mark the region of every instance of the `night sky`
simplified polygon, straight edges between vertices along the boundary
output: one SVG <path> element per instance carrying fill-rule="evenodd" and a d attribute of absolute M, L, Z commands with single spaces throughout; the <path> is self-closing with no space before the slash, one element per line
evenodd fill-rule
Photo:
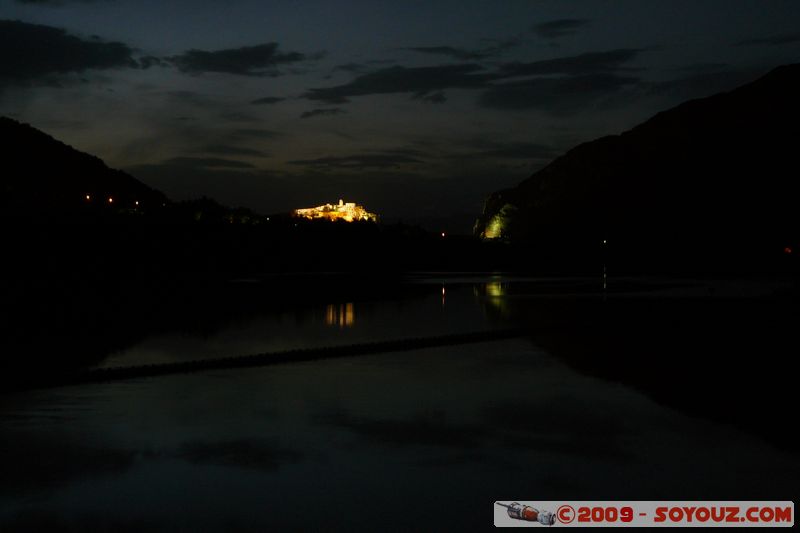
<path fill-rule="evenodd" d="M 793 0 L 597 0 L 317 1 L 214 0 L 0 0 L 0 113 L 28 123 L 139 178 L 177 200 L 208 195 L 229 206 L 242 205 L 267 214 L 347 198 L 387 217 L 467 232 L 488 193 L 517 183 L 575 144 L 629 128 L 657 112 L 685 100 L 733 88 L 781 64 L 797 62 L 800 57 L 800 2 Z"/>

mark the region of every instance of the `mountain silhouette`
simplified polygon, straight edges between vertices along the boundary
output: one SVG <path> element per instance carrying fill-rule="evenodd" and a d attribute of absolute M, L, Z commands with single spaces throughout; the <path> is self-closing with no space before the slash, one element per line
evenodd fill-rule
<path fill-rule="evenodd" d="M 491 194 L 475 227 L 475 233 L 484 238 L 497 238 L 539 247 L 543 251 L 574 257 L 607 253 L 633 260 L 657 261 L 682 257 L 686 260 L 713 261 L 722 257 L 726 261 L 763 254 L 791 253 L 790 244 L 798 240 L 798 181 L 796 152 L 800 139 L 800 65 L 778 67 L 760 79 L 729 92 L 687 102 L 657 115 L 628 131 L 581 144 L 549 164 L 516 187 Z"/>
<path fill-rule="evenodd" d="M 122 171 L 110 169 L 98 158 L 81 152 L 30 126 L 5 117 L 0 118 L 0 214 L 17 216 L 60 217 L 90 213 L 117 213 L 123 211 L 136 211 L 143 212 L 163 205 L 169 201 L 162 193 L 149 187 Z"/>

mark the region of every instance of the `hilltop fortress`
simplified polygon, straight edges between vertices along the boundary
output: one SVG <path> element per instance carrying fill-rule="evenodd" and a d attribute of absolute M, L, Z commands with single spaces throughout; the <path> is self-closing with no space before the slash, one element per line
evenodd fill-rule
<path fill-rule="evenodd" d="M 341 198 L 338 204 L 327 204 L 317 207 L 296 209 L 292 212 L 292 216 L 306 218 L 311 220 L 316 219 L 326 219 L 331 221 L 342 220 L 349 222 L 358 221 L 368 221 L 377 222 L 378 215 L 367 211 L 364 207 L 355 203 L 345 203 Z"/>

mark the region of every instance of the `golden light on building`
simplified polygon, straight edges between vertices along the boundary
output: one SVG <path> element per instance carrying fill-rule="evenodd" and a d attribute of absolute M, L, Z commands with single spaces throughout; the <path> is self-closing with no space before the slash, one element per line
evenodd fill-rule
<path fill-rule="evenodd" d="M 293 216 L 311 220 L 318 219 L 324 219 L 332 221 L 343 220 L 347 222 L 362 221 L 368 221 L 377 222 L 378 215 L 367 211 L 363 206 L 350 202 L 346 203 L 340 199 L 338 204 L 327 204 L 317 207 L 296 209 L 292 213 Z"/>
<path fill-rule="evenodd" d="M 354 303 L 347 303 L 338 305 L 332 304 L 328 305 L 326 309 L 326 316 L 325 321 L 327 326 L 337 326 L 341 328 L 353 326 L 355 321 L 354 307 Z"/>

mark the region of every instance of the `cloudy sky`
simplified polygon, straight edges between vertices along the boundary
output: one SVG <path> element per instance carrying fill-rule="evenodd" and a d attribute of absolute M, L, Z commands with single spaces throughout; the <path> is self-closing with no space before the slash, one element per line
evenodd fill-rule
<path fill-rule="evenodd" d="M 517 183 L 575 144 L 629 128 L 657 112 L 689 98 L 714 94 L 755 78 L 777 65 L 800 61 L 800 3 L 796 0 L 363 0 L 0 0 L 0 113 L 28 123 L 135 176 L 177 199 L 209 195 L 228 205 L 242 205 L 267 213 L 348 198 L 386 216 L 466 232 L 488 193 Z"/>

